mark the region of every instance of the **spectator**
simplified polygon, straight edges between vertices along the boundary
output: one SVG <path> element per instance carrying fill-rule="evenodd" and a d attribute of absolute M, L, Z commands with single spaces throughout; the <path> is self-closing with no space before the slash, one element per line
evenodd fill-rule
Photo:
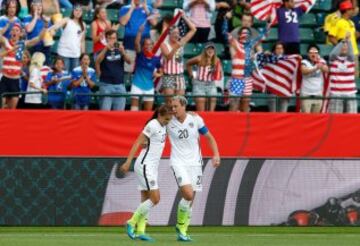
<path fill-rule="evenodd" d="M 96 67 L 100 68 L 99 73 L 100 81 L 99 85 L 101 94 L 125 94 L 126 90 L 124 84 L 124 62 L 129 63 L 131 62 L 130 58 L 125 52 L 124 46 L 117 42 L 117 32 L 114 30 L 110 30 L 105 33 L 107 45 L 99 54 L 96 60 Z M 125 110 L 126 97 L 116 97 L 106 96 L 101 99 L 100 106 L 100 110 Z"/>
<path fill-rule="evenodd" d="M 65 66 L 65 71 L 72 71 L 74 68 L 79 66 L 79 58 L 81 53 L 85 53 L 85 38 L 86 26 L 82 19 L 82 9 L 80 5 L 75 5 L 72 12 L 70 18 L 65 18 L 60 21 L 51 28 L 55 30 L 62 27 L 63 29 L 58 45 L 57 53 L 63 59 Z"/>
<path fill-rule="evenodd" d="M 224 35 L 224 29 L 231 30 L 233 29 L 229 28 L 230 23 L 229 19 L 230 19 L 232 15 L 231 12 L 233 4 L 232 5 L 233 1 L 231 0 L 222 0 L 220 1 L 216 1 L 216 4 L 217 14 L 214 26 L 216 35 L 215 42 L 224 44 L 225 45 L 227 44 L 226 35 Z M 225 26 L 227 28 L 224 28 L 224 24 Z"/>
<path fill-rule="evenodd" d="M 242 25 L 242 16 L 245 14 L 250 14 L 250 5 L 249 0 L 233 0 L 233 2 L 235 5 L 233 8 L 231 21 L 232 25 L 233 29 Z"/>
<path fill-rule="evenodd" d="M 0 55 L 4 57 L 3 58 L 2 75 L 0 83 L 0 94 L 7 93 L 16 93 L 5 97 L 2 100 L 2 105 L 4 109 L 6 107 L 12 109 L 16 109 L 17 105 L 19 99 L 17 94 L 15 94 L 20 91 L 20 78 L 22 74 L 21 70 L 23 65 L 22 60 L 22 56 L 18 59 L 16 59 L 17 56 L 15 51 L 17 47 L 15 46 L 17 45 L 19 46 L 23 44 L 24 48 L 27 47 L 31 47 L 35 45 L 42 40 L 45 33 L 45 29 L 41 31 L 40 35 L 30 40 L 24 41 L 20 41 L 22 34 L 22 29 L 19 24 L 15 24 L 11 30 L 10 34 L 11 38 L 9 40 L 2 36 L 0 36 L 0 43 L 5 51 Z"/>
<path fill-rule="evenodd" d="M 271 112 L 288 112 L 289 98 L 284 97 L 278 98 L 276 98 L 276 95 L 272 95 L 269 92 L 267 93 L 271 95 L 270 97 L 268 101 L 268 105 L 270 113 Z M 272 50 L 272 55 L 278 60 L 283 58 L 285 53 L 285 48 L 283 43 L 278 41 L 273 47 Z M 279 104 L 279 105 L 276 104 L 280 103 Z"/>
<path fill-rule="evenodd" d="M 355 57 L 353 52 L 353 48 L 350 41 L 351 35 L 348 33 L 344 40 L 338 43 L 335 47 L 330 54 L 330 97 L 335 97 L 335 99 L 331 98 L 329 108 L 330 113 L 357 113 L 357 103 L 356 98 L 352 100 L 350 99 L 354 98 L 357 92 L 354 74 L 355 74 Z M 345 98 L 347 99 L 336 99 L 336 97 Z"/>
<path fill-rule="evenodd" d="M 300 45 L 299 22 L 300 18 L 306 11 L 301 7 L 295 7 L 295 0 L 283 0 L 283 6 L 277 9 L 278 27 L 278 35 L 279 41 L 285 44 L 285 54 L 300 54 Z"/>
<path fill-rule="evenodd" d="M 335 45 L 346 37 L 347 33 L 350 33 L 350 40 L 352 47 L 354 57 L 355 55 L 355 60 L 356 71 L 355 76 L 357 77 L 359 73 L 358 72 L 358 48 L 356 38 L 356 31 L 354 22 L 351 19 L 353 15 L 354 11 L 353 6 L 350 0 L 347 0 L 340 3 L 339 7 L 341 14 L 341 18 L 337 21 L 335 26 L 329 31 L 329 39 L 331 43 Z"/>
<path fill-rule="evenodd" d="M 160 46 L 163 58 L 163 66 L 164 74 L 162 77 L 161 86 L 161 90 L 164 95 L 184 95 L 185 93 L 184 65 L 183 56 L 183 48 L 186 43 L 191 39 L 197 30 L 195 26 L 182 12 L 181 14 L 184 19 L 190 30 L 185 36 L 181 38 L 179 30 L 177 27 L 172 27 L 169 33 L 169 38 Z M 166 103 L 171 103 L 171 97 L 165 97 Z"/>
<path fill-rule="evenodd" d="M 30 70 L 31 57 L 30 53 L 26 50 L 23 52 L 22 63 L 22 68 L 21 70 L 22 72 L 20 80 L 20 91 L 22 92 L 26 92 L 28 84 L 28 82 L 30 74 Z M 24 108 L 25 102 L 24 103 L 25 95 L 26 94 L 22 94 L 20 97 L 17 107 L 18 108 Z"/>
<path fill-rule="evenodd" d="M 111 23 L 107 18 L 107 14 L 106 9 L 101 7 L 97 7 L 95 10 L 93 20 L 91 24 L 93 47 L 94 60 L 96 60 L 96 58 L 100 51 L 106 46 L 106 42 L 105 33 L 106 31 L 111 29 Z"/>
<path fill-rule="evenodd" d="M 336 25 L 336 23 L 341 17 L 341 13 L 339 7 L 339 3 L 342 3 L 339 1 L 338 0 L 336 5 L 334 5 L 334 12 L 331 13 L 326 16 L 324 23 L 324 31 L 326 35 L 326 44 L 332 44 L 329 39 L 329 34 L 330 30 L 334 29 Z"/>
<path fill-rule="evenodd" d="M 319 54 L 320 50 L 318 46 L 314 44 L 308 46 L 308 59 L 302 60 L 301 73 L 302 71 L 302 80 L 301 89 L 300 93 L 302 97 L 306 97 L 310 99 L 302 99 L 301 104 L 301 111 L 305 113 L 321 113 L 322 102 L 321 97 L 323 96 L 324 86 L 324 79 L 329 70 L 325 60 L 321 58 Z"/>
<path fill-rule="evenodd" d="M 231 31 L 232 36 L 236 38 L 238 38 L 240 28 L 249 28 L 251 31 L 251 38 L 254 39 L 258 37 L 259 35 L 257 29 L 253 28 L 253 22 L 254 18 L 252 15 L 248 14 L 243 14 L 241 20 L 241 25 L 238 27 Z"/>
<path fill-rule="evenodd" d="M 192 82 L 193 96 L 199 96 L 195 97 L 196 109 L 198 111 L 214 111 L 216 106 L 217 87 L 214 82 L 221 79 L 223 73 L 220 59 L 217 57 L 216 48 L 214 43 L 210 42 L 205 44 L 204 48 L 201 54 L 189 60 L 186 64 L 187 71 Z M 193 66 L 197 66 L 197 70 L 194 77 Z"/>
<path fill-rule="evenodd" d="M 215 0 L 183 0 L 183 8 L 187 15 L 194 24 L 197 29 L 196 33 L 190 41 L 190 42 L 195 43 L 204 43 L 208 41 L 208 37 L 211 29 L 211 18 L 212 14 L 215 10 L 216 5 L 215 4 Z"/>
<path fill-rule="evenodd" d="M 41 69 L 44 63 L 46 58 L 45 58 L 44 54 L 43 54 L 39 52 L 35 52 L 32 56 L 31 60 L 30 69 L 30 74 L 29 81 L 26 92 L 29 93 L 25 95 L 25 107 L 31 109 L 38 109 L 43 108 L 42 101 L 42 93 L 46 94 L 47 90 L 43 87 L 43 80 L 41 74 Z"/>
<path fill-rule="evenodd" d="M 31 4 L 31 10 L 30 15 L 26 16 L 23 21 L 24 21 L 25 28 L 27 35 L 28 39 L 31 39 L 39 35 L 42 29 L 51 26 L 50 18 L 46 17 L 43 13 L 43 6 L 41 0 L 33 0 Z M 40 52 L 44 54 L 46 59 L 45 64 L 49 64 L 49 59 L 51 56 L 50 48 L 53 43 L 51 36 L 47 38 L 49 40 L 44 40 L 39 43 L 28 51 L 32 54 L 36 52 Z M 50 33 L 46 34 L 50 35 Z"/>
<path fill-rule="evenodd" d="M 153 107 L 154 95 L 154 79 L 162 77 L 161 65 L 159 56 L 152 56 L 151 52 L 153 47 L 153 43 L 150 38 L 144 39 L 142 47 L 141 46 L 141 35 L 145 27 L 144 24 L 140 26 L 137 36 L 135 40 L 135 49 L 137 53 L 136 58 L 136 68 L 133 79 L 131 87 L 131 95 L 146 95 L 150 97 L 143 97 L 142 99 L 144 102 L 144 110 L 151 111 Z M 131 103 L 131 111 L 139 111 L 139 97 L 136 96 L 132 96 Z"/>
<path fill-rule="evenodd" d="M 91 96 L 89 95 L 80 95 L 83 94 L 90 94 L 93 87 L 94 89 L 96 78 L 96 73 L 93 68 L 89 67 L 90 63 L 90 58 L 88 54 L 82 54 L 80 57 L 80 66 L 73 70 L 71 75 L 72 83 L 71 82 L 72 91 L 75 100 L 74 105 L 74 110 L 88 110 L 89 108 Z"/>
<path fill-rule="evenodd" d="M 125 65 L 125 72 L 130 73 L 134 72 L 134 67 L 136 54 L 134 45 L 138 30 L 141 25 L 145 23 L 145 28 L 142 34 L 142 39 L 146 38 L 150 38 L 150 25 L 155 26 L 157 22 L 156 18 L 148 18 L 153 12 L 152 7 L 147 4 L 147 0 L 131 0 L 131 4 L 122 7 L 119 12 L 119 23 L 123 26 L 125 26 L 124 41 L 124 46 L 127 54 L 130 59 L 130 63 Z"/>
<path fill-rule="evenodd" d="M 10 39 L 10 34 L 11 30 L 15 23 L 21 25 L 21 21 L 17 16 L 17 15 L 19 11 L 19 5 L 16 0 L 10 0 L 6 2 L 5 9 L 5 15 L 1 16 L 0 19 L 0 35 L 4 36 L 8 39 Z"/>
<path fill-rule="evenodd" d="M 71 84 L 71 77 L 68 71 L 64 70 L 65 64 L 64 60 L 60 57 L 57 57 L 54 62 L 52 72 L 49 72 L 45 80 L 45 84 L 48 90 L 48 103 L 52 109 L 64 109 L 65 105 L 65 101 L 68 89 Z"/>
<path fill-rule="evenodd" d="M 249 96 L 251 96 L 253 87 L 252 77 L 251 76 L 253 68 L 252 61 L 252 51 L 259 42 L 266 34 L 270 29 L 265 30 L 261 35 L 254 39 L 251 39 L 251 29 L 243 27 L 239 32 L 239 37 L 237 41 L 231 34 L 228 34 L 228 38 L 230 46 L 231 46 L 232 68 L 231 80 L 228 84 L 229 90 L 231 96 L 238 96 L 238 98 L 232 98 L 230 101 L 230 111 L 236 111 L 239 109 L 243 112 L 249 112 L 250 108 L 249 107 L 250 100 Z M 240 105 L 240 97 L 244 96 L 244 97 Z"/>

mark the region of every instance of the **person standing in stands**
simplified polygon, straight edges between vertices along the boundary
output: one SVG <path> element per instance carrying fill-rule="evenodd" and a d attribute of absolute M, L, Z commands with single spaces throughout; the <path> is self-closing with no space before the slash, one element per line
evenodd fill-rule
<path fill-rule="evenodd" d="M 283 0 L 283 6 L 277 9 L 278 27 L 278 36 L 279 40 L 285 45 L 285 54 L 300 54 L 300 41 L 299 24 L 300 18 L 306 11 L 301 7 L 295 7 L 295 0 Z"/>
<path fill-rule="evenodd" d="M 140 26 L 145 23 L 145 27 L 141 37 L 143 41 L 146 38 L 150 38 L 150 32 L 151 26 L 155 26 L 157 23 L 157 19 L 153 18 L 147 19 L 153 12 L 153 8 L 149 5 L 147 0 L 131 0 L 129 4 L 122 7 L 119 11 L 119 24 L 125 27 L 124 42 L 124 47 L 126 51 L 127 55 L 130 59 L 130 63 L 125 64 L 125 73 L 133 73 L 134 69 L 136 54 L 135 48 L 134 46 L 136 37 Z"/>
<path fill-rule="evenodd" d="M 333 97 L 330 101 L 329 110 L 330 113 L 357 113 L 357 101 L 355 97 L 357 92 L 355 80 L 355 58 L 352 45 L 350 41 L 351 37 L 351 33 L 348 33 L 343 41 L 339 42 L 332 51 L 329 56 L 330 58 L 330 97 Z M 339 96 L 339 99 L 335 98 Z"/>
<path fill-rule="evenodd" d="M 356 31 L 354 22 L 350 19 L 352 18 L 354 13 L 354 9 L 351 1 L 349 0 L 345 0 L 339 4 L 339 8 L 341 13 L 341 18 L 337 21 L 335 26 L 329 30 L 329 39 L 332 44 L 335 45 L 339 42 L 345 39 L 348 33 L 349 33 L 350 37 L 349 38 L 350 43 L 352 46 L 353 54 L 355 58 L 354 60 L 355 64 L 356 70 L 355 76 L 358 77 L 358 54 L 359 54 L 357 41 L 356 38 Z"/>
<path fill-rule="evenodd" d="M 31 47 L 35 45 L 41 41 L 45 33 L 45 28 L 41 31 L 40 35 L 30 40 L 24 41 L 21 40 L 22 36 L 22 28 L 19 24 L 15 24 L 11 30 L 11 37 L 12 38 L 8 39 L 0 35 L 0 44 L 5 51 L 1 55 L 3 58 L 2 75 L 0 83 L 0 94 L 7 93 L 15 93 L 2 98 L 2 108 L 16 109 L 19 98 L 17 94 L 15 94 L 20 91 L 20 78 L 22 74 L 22 54 L 18 58 L 16 52 L 20 43 L 25 47 Z"/>
<path fill-rule="evenodd" d="M 185 88 L 184 69 L 183 48 L 189 41 L 193 36 L 197 30 L 195 26 L 184 14 L 184 12 L 181 12 L 182 18 L 184 19 L 190 30 L 186 34 L 185 36 L 181 38 L 179 28 L 177 27 L 172 27 L 170 30 L 168 39 L 164 41 L 161 45 L 161 50 L 163 58 L 162 62 L 163 66 L 164 74 L 162 78 L 162 82 L 161 91 L 165 96 L 177 94 L 178 95 L 185 95 Z M 171 97 L 165 97 L 166 103 L 169 104 L 171 103 Z"/>
<path fill-rule="evenodd" d="M 138 32 L 137 36 L 135 40 L 135 49 L 137 53 L 136 60 L 136 68 L 134 74 L 133 80 L 131 86 L 131 95 L 145 95 L 142 99 L 144 102 L 144 111 L 151 111 L 153 107 L 155 90 L 154 89 L 154 79 L 162 77 L 162 71 L 161 66 L 160 57 L 155 55 L 155 56 L 151 53 L 154 44 L 150 38 L 145 38 L 141 46 L 141 35 L 146 25 L 141 25 Z M 139 111 L 139 96 L 132 96 L 131 101 L 131 111 Z"/>
<path fill-rule="evenodd" d="M 111 94 L 126 94 L 126 91 L 124 83 L 124 62 L 130 64 L 131 60 L 126 53 L 124 47 L 117 40 L 117 32 L 114 30 L 108 30 L 105 34 L 107 45 L 99 54 L 96 60 L 95 65 L 99 69 L 98 73 L 100 82 L 99 84 L 100 90 L 100 94 L 109 94 L 109 96 L 105 96 L 101 98 L 100 103 L 100 110 L 124 110 L 126 105 L 126 99 L 124 96 L 120 97 L 116 96 L 111 96 Z"/>

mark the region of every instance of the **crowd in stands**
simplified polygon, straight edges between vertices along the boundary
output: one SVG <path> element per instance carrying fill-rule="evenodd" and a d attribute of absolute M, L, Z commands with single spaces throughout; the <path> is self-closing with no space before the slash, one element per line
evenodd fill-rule
<path fill-rule="evenodd" d="M 225 110 L 247 112 L 252 110 L 257 95 L 265 96 L 268 112 L 286 112 L 293 109 L 292 96 L 298 98 L 296 105 L 299 111 L 309 113 L 329 112 L 334 113 L 356 113 L 358 107 L 356 98 L 359 67 L 360 14 L 357 0 L 331 0 L 332 6 L 318 13 L 317 26 L 321 26 L 318 31 L 326 37 L 326 45 L 308 41 L 304 52 L 304 35 L 301 31 L 301 19 L 313 6 L 297 5 L 295 0 L 283 0 L 281 6 L 276 9 L 276 18 L 269 17 L 264 21 L 257 20 L 249 0 L 34 0 L 0 0 L 2 15 L 0 19 L 0 63 L 1 69 L 0 91 L 3 109 L 38 109 L 42 108 L 87 110 L 94 108 L 102 110 L 153 110 L 156 104 L 168 103 L 171 95 L 187 95 L 197 111 Z M 297 70 L 292 71 L 280 61 L 298 62 Z M 269 78 L 270 74 L 283 71 L 297 75 L 284 78 L 282 74 Z M 331 1 L 317 0 L 313 4 L 321 5 Z M 273 42 L 269 42 L 275 29 L 277 35 Z M 261 91 L 255 84 L 261 80 L 263 84 Z M 326 54 L 322 48 L 331 46 Z M 288 89 L 289 93 L 279 93 Z"/>

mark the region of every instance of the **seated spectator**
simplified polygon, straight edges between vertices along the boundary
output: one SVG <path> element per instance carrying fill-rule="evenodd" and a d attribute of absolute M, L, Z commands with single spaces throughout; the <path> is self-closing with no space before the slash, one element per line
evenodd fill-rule
<path fill-rule="evenodd" d="M 64 61 L 61 57 L 57 57 L 54 62 L 52 72 L 49 72 L 45 80 L 45 84 L 47 88 L 48 92 L 48 103 L 52 109 L 65 109 L 65 101 L 68 89 L 71 84 L 71 77 L 67 70 L 64 70 L 65 65 Z"/>
<path fill-rule="evenodd" d="M 41 69 L 44 64 L 45 60 L 45 55 L 39 52 L 35 52 L 32 56 L 31 60 L 30 69 L 30 75 L 28 84 L 26 92 L 30 93 L 25 95 L 25 107 L 31 109 L 38 109 L 43 108 L 42 99 L 42 93 L 46 94 L 47 90 L 43 87 L 43 80 L 41 74 Z"/>
<path fill-rule="evenodd" d="M 58 45 L 57 53 L 63 60 L 65 64 L 65 71 L 72 71 L 74 68 L 79 66 L 79 60 L 81 53 L 85 53 L 85 38 L 86 26 L 82 19 L 82 9 L 80 5 L 75 5 L 70 18 L 65 18 L 60 21 L 51 28 L 49 29 L 56 30 L 59 28 L 63 28 L 61 36 Z"/>
<path fill-rule="evenodd" d="M 16 52 L 15 49 L 21 49 L 15 46 L 23 46 L 23 48 L 30 47 L 34 46 L 41 41 L 45 33 L 45 28 L 41 31 L 40 35 L 30 40 L 24 41 L 20 40 L 23 34 L 22 32 L 22 28 L 19 24 L 15 24 L 11 30 L 10 34 L 11 38 L 9 40 L 2 36 L 0 36 L 0 44 L 5 51 L 0 54 L 3 58 L 2 75 L 0 83 L 0 94 L 7 93 L 16 93 L 2 98 L 2 108 L 16 109 L 19 98 L 17 94 L 20 90 L 20 78 L 22 74 L 22 54 L 20 54 L 18 58 L 17 53 L 21 53 L 20 51 Z"/>
<path fill-rule="evenodd" d="M 106 42 L 105 33 L 106 31 L 111 29 L 111 22 L 108 20 L 107 15 L 106 9 L 101 7 L 97 7 L 95 10 L 94 15 L 93 22 L 92 20 L 91 26 L 93 46 L 94 61 L 96 58 L 100 51 L 106 46 Z"/>
<path fill-rule="evenodd" d="M 337 21 L 335 26 L 329 31 L 329 39 L 331 43 L 335 45 L 346 37 L 349 32 L 350 34 L 350 38 L 349 40 L 352 46 L 353 54 L 355 57 L 354 62 L 355 60 L 356 72 L 355 74 L 356 78 L 359 74 L 358 63 L 358 47 L 356 39 L 356 34 L 355 25 L 351 19 L 353 16 L 354 11 L 353 6 L 350 0 L 347 0 L 340 3 L 339 8 L 341 12 L 341 18 Z"/>
<path fill-rule="evenodd" d="M 306 97 L 310 99 L 301 99 L 301 111 L 305 113 L 320 113 L 322 106 L 322 99 L 324 88 L 324 79 L 329 70 L 325 60 L 321 58 L 319 54 L 320 50 L 318 46 L 314 44 L 308 46 L 308 59 L 303 59 L 301 67 L 302 77 L 301 91 L 300 92 L 301 97 Z"/>
<path fill-rule="evenodd" d="M 338 43 L 335 47 L 330 54 L 330 97 L 335 97 L 335 99 L 330 99 L 329 112 L 332 113 L 357 113 L 357 101 L 355 97 L 357 92 L 354 73 L 355 75 L 355 58 L 350 40 L 350 34 L 347 34 L 344 40 Z M 336 97 L 345 98 L 346 99 L 336 99 Z M 350 99 L 355 98 L 352 100 Z"/>
<path fill-rule="evenodd" d="M 145 27 L 144 25 L 141 25 L 139 29 L 138 34 L 135 40 L 135 49 L 137 53 L 136 58 L 136 68 L 132 82 L 131 89 L 131 95 L 145 95 L 142 99 L 144 102 L 144 111 L 151 111 L 153 107 L 154 97 L 154 79 L 162 77 L 161 65 L 159 56 L 152 56 L 151 52 L 154 45 L 150 38 L 145 38 L 141 47 L 141 35 Z M 139 111 L 139 96 L 132 96 L 131 101 L 131 111 Z"/>
<path fill-rule="evenodd" d="M 21 25 L 21 21 L 17 16 L 17 15 L 19 11 L 19 6 L 16 0 L 11 0 L 6 2 L 5 9 L 5 15 L 1 16 L 0 19 L 0 35 L 4 36 L 8 39 L 10 39 L 10 33 L 15 23 Z"/>
<path fill-rule="evenodd" d="M 119 11 L 119 23 L 125 27 L 124 40 L 124 46 L 127 54 L 130 59 L 130 63 L 125 65 L 125 72 L 130 73 L 134 71 L 135 60 L 136 54 L 134 45 L 138 30 L 141 25 L 145 23 L 144 31 L 142 34 L 142 39 L 146 38 L 150 38 L 150 27 L 155 26 L 157 22 L 156 18 L 147 19 L 153 12 L 152 7 L 148 5 L 147 0 L 131 0 L 131 4 L 123 6 Z"/>
<path fill-rule="evenodd" d="M 126 105 L 126 97 L 112 97 L 111 94 L 126 94 L 126 91 L 124 83 L 124 62 L 129 64 L 131 61 L 129 57 L 125 51 L 124 46 L 120 44 L 117 40 L 117 32 L 114 30 L 110 30 L 105 33 L 107 45 L 99 54 L 97 58 L 95 63 L 99 70 L 99 77 L 100 82 L 99 85 L 101 94 L 108 94 L 111 96 L 105 96 L 101 98 L 100 105 L 100 110 L 124 110 Z"/>
<path fill-rule="evenodd" d="M 302 7 L 295 7 L 295 0 L 283 0 L 283 6 L 277 9 L 278 27 L 278 36 L 279 40 L 285 45 L 285 54 L 300 54 L 300 42 L 299 25 L 299 21 L 301 17 L 305 12 Z"/>
<path fill-rule="evenodd" d="M 165 99 L 167 104 L 171 102 L 171 98 L 170 96 L 175 94 L 180 95 L 184 95 L 186 86 L 184 76 L 184 67 L 183 52 L 183 48 L 187 42 L 191 39 L 197 30 L 194 24 L 181 12 L 182 18 L 184 19 L 190 30 L 185 36 L 181 38 L 179 28 L 177 27 L 172 27 L 169 33 L 169 38 L 162 43 L 160 47 L 161 49 L 164 75 L 162 76 L 161 87 L 161 92 L 166 96 Z"/>
<path fill-rule="evenodd" d="M 217 88 L 214 81 L 221 80 L 222 74 L 223 74 L 221 62 L 217 56 L 216 49 L 214 43 L 210 42 L 205 44 L 204 48 L 201 54 L 189 60 L 186 64 L 187 71 L 191 80 L 192 78 L 192 95 L 195 96 L 196 110 L 199 111 L 214 111 L 216 106 L 217 97 Z M 193 66 L 197 66 L 197 70 L 194 77 Z"/>
<path fill-rule="evenodd" d="M 71 83 L 72 93 L 74 97 L 74 106 L 73 106 L 75 110 L 88 110 L 89 108 L 91 97 L 90 95 L 80 95 L 83 94 L 90 94 L 93 87 L 94 89 L 96 78 L 96 73 L 93 68 L 89 67 L 90 63 L 90 58 L 88 54 L 82 54 L 80 58 L 80 66 L 76 68 L 72 71 L 71 77 L 72 81 Z"/>
<path fill-rule="evenodd" d="M 196 33 L 190 41 L 190 42 L 195 43 L 205 43 L 208 41 L 208 37 L 211 29 L 211 16 L 214 11 L 216 6 L 215 4 L 215 0 L 183 0 L 183 8 L 187 15 L 194 24 L 197 29 Z"/>
<path fill-rule="evenodd" d="M 51 19 L 43 14 L 43 6 L 41 0 L 33 0 L 31 4 L 31 8 L 30 15 L 26 16 L 23 20 L 28 39 L 34 38 L 39 35 L 43 28 L 51 27 Z M 45 64 L 49 64 L 51 55 L 50 49 L 52 44 L 53 46 L 53 41 L 50 33 L 47 33 L 47 38 L 43 40 L 35 46 L 29 50 L 31 54 L 36 52 L 40 52 L 44 54 L 46 59 Z"/>

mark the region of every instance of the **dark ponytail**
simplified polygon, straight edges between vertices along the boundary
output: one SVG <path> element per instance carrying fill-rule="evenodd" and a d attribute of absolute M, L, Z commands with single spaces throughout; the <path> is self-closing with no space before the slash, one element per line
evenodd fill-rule
<path fill-rule="evenodd" d="M 155 110 L 152 116 L 146 123 L 146 124 L 151 121 L 151 120 L 156 119 L 160 116 L 164 116 L 172 113 L 172 108 L 170 106 L 166 105 L 162 105 L 155 109 Z"/>

